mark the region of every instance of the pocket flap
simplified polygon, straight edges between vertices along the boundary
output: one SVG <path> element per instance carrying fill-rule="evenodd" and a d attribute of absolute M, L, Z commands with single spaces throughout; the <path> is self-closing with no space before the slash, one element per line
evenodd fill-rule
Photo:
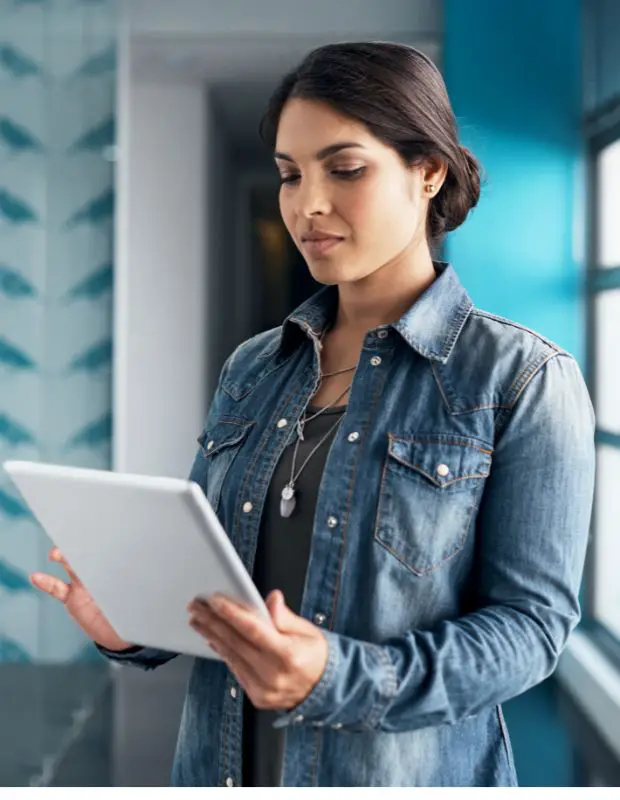
<path fill-rule="evenodd" d="M 244 440 L 248 433 L 254 422 L 236 417 L 226 416 L 221 416 L 207 427 L 200 435 L 197 440 L 205 457 L 209 458 L 227 447 L 233 446 Z"/>
<path fill-rule="evenodd" d="M 485 478 L 489 475 L 492 457 L 492 451 L 479 442 L 465 437 L 436 434 L 420 434 L 410 438 L 402 438 L 389 433 L 389 455 L 399 463 L 419 473 L 440 489 L 462 480 L 473 478 Z"/>

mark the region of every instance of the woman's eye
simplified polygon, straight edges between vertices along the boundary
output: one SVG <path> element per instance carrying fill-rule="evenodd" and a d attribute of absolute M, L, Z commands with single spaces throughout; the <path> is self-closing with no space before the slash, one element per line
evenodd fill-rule
<path fill-rule="evenodd" d="M 366 167 L 362 166 L 357 168 L 351 169 L 335 169 L 331 171 L 331 174 L 339 178 L 347 180 L 351 180 L 361 176 Z"/>
<path fill-rule="evenodd" d="M 329 173 L 339 179 L 348 180 L 352 180 L 360 176 L 365 170 L 365 166 L 352 169 L 331 169 Z M 299 181 L 301 178 L 300 174 L 296 173 L 292 173 L 288 174 L 280 174 L 280 181 L 281 185 L 288 184 L 293 184 Z"/>

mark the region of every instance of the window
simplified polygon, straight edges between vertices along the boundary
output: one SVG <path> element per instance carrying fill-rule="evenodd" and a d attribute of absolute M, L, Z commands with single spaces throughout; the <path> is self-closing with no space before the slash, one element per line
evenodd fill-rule
<path fill-rule="evenodd" d="M 603 268 L 615 268 L 620 266 L 620 229 L 618 225 L 618 188 L 620 177 L 620 138 L 600 151 L 597 160 L 597 204 L 599 209 L 597 231 L 597 245 L 598 267 Z"/>
<path fill-rule="evenodd" d="M 597 476 L 593 522 L 593 545 L 590 552 L 586 582 L 589 598 L 587 613 L 602 642 L 620 654 L 620 580 L 618 571 L 620 563 L 620 125 L 597 135 L 590 141 L 589 162 L 590 199 L 588 278 L 589 353 L 588 376 L 597 419 Z"/>

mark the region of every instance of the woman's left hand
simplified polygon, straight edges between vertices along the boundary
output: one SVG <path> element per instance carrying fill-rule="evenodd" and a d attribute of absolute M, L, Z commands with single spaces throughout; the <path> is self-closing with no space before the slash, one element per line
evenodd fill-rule
<path fill-rule="evenodd" d="M 327 663 L 328 647 L 326 637 L 320 629 L 288 608 L 280 591 L 273 591 L 265 600 L 274 625 L 260 618 L 256 611 L 220 595 L 215 595 L 208 601 L 197 598 L 189 604 L 190 625 L 203 636 L 229 667 L 255 707 L 259 709 L 289 710 L 300 704 L 310 693 L 319 680 Z"/>

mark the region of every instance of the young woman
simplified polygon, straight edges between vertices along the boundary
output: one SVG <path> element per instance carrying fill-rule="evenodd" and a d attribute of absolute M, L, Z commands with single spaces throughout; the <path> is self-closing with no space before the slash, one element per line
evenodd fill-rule
<path fill-rule="evenodd" d="M 593 494 L 593 414 L 584 382 L 572 356 L 539 334 L 475 308 L 452 266 L 432 259 L 443 234 L 460 225 L 479 198 L 479 169 L 474 157 L 458 143 L 455 121 L 440 73 L 424 55 L 409 47 L 387 43 L 345 43 L 313 50 L 274 92 L 262 130 L 281 174 L 280 210 L 287 229 L 322 288 L 281 324 L 240 345 L 225 362 L 190 477 L 201 485 L 268 604 L 273 626 L 226 597 L 190 605 L 188 621 L 217 649 L 224 662 L 197 659 L 188 687 L 173 773 L 175 785 L 464 786 L 516 785 L 516 774 L 500 704 L 535 685 L 551 674 L 580 613 L 578 600 Z M 34 584 L 56 596 L 107 656 L 151 670 L 174 656 L 121 641 L 74 574 L 71 584 L 40 574 Z"/>

